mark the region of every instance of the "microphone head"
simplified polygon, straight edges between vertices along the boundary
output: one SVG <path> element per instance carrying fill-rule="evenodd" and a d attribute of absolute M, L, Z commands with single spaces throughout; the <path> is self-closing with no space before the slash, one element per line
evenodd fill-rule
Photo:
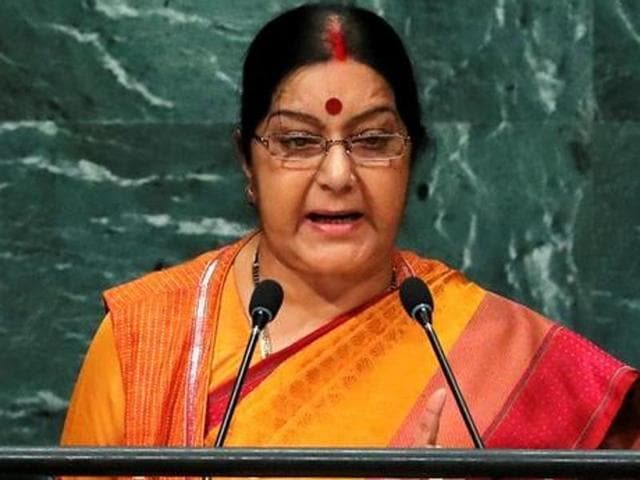
<path fill-rule="evenodd" d="M 257 326 L 261 329 L 276 316 L 283 302 L 283 290 L 279 283 L 270 279 L 266 279 L 259 282 L 256 286 L 251 297 L 249 307 L 249 311 L 254 327 Z"/>
<path fill-rule="evenodd" d="M 433 298 L 426 284 L 419 277 L 410 277 L 402 282 L 399 290 L 401 302 L 407 314 L 422 324 L 425 322 L 431 322 L 431 315 L 433 311 Z"/>

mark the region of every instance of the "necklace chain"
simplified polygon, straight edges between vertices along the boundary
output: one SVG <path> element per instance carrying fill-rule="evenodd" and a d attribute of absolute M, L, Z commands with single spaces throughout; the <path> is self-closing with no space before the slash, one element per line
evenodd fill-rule
<path fill-rule="evenodd" d="M 260 344 L 262 359 L 268 357 L 272 352 L 272 343 L 267 324 L 265 327 L 261 330 L 260 334 L 261 346 Z M 257 246 L 255 252 L 252 264 L 252 279 L 254 287 L 260 282 L 260 271 L 259 250 L 259 246 Z M 397 289 L 397 274 L 395 264 L 392 269 L 391 281 L 386 291 L 392 291 Z"/>
<path fill-rule="evenodd" d="M 259 335 L 260 339 L 260 349 L 262 358 L 264 359 L 269 356 L 272 352 L 272 346 L 271 337 L 269 333 L 268 325 L 265 325 L 261 331 Z M 254 288 L 260 281 L 260 274 L 259 251 L 259 246 L 257 246 L 252 264 L 252 279 Z"/>

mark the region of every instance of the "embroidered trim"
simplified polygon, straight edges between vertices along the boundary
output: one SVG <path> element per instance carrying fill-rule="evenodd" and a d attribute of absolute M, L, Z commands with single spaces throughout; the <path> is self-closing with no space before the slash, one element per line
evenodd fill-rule
<path fill-rule="evenodd" d="M 551 344 L 554 339 L 563 328 L 558 325 L 554 325 L 546 334 L 544 339 L 538 350 L 531 360 L 527 368 L 507 398 L 499 413 L 495 417 L 493 421 L 485 431 L 483 436 L 485 439 L 486 443 L 490 443 L 494 435 L 504 421 L 509 415 L 511 410 L 524 391 L 529 380 L 536 371 L 542 360 L 549 350 Z"/>
<path fill-rule="evenodd" d="M 189 356 L 187 377 L 186 380 L 184 423 L 185 427 L 185 445 L 190 446 L 195 444 L 194 439 L 194 433 L 195 417 L 197 414 L 196 406 L 197 388 L 197 380 L 203 357 L 204 335 L 204 329 L 208 308 L 209 289 L 213 275 L 218 265 L 218 258 L 208 263 L 199 281 L 195 309 L 193 319 L 193 333 L 191 343 L 192 347 Z"/>
<path fill-rule="evenodd" d="M 572 449 L 579 448 L 593 448 L 591 447 L 582 445 L 587 434 L 591 429 L 602 413 L 602 412 L 609 404 L 616 393 L 618 393 L 620 377 L 634 370 L 628 366 L 624 366 L 619 368 L 609 381 L 606 392 L 596 409 L 595 408 L 578 437 L 571 447 Z"/>

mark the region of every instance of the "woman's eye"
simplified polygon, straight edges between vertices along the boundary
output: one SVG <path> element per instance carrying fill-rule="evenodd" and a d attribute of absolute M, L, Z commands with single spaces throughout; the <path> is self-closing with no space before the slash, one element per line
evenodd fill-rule
<path fill-rule="evenodd" d="M 363 129 L 353 133 L 352 136 L 356 138 L 372 136 L 383 136 L 392 134 L 397 130 L 381 127 L 377 128 L 369 128 Z"/>
<path fill-rule="evenodd" d="M 279 137 L 278 141 L 284 147 L 290 149 L 300 149 L 312 147 L 319 145 L 319 141 L 317 138 L 308 136 L 288 135 Z"/>
<path fill-rule="evenodd" d="M 378 135 L 367 135 L 361 136 L 354 138 L 352 142 L 354 146 L 363 148 L 374 149 L 382 149 L 386 147 L 390 140 L 389 135 L 380 134 Z"/>

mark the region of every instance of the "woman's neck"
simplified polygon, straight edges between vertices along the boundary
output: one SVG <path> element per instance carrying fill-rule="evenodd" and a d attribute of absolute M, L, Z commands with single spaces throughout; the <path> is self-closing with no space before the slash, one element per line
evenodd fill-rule
<path fill-rule="evenodd" d="M 342 273 L 333 275 L 329 274 L 320 275 L 314 272 L 297 270 L 289 267 L 272 254 L 267 245 L 257 237 L 248 243 L 239 254 L 234 266 L 238 287 L 243 304 L 247 307 L 253 288 L 253 264 L 256 251 L 259 247 L 258 263 L 259 279 L 272 278 L 281 284 L 285 293 L 284 303 L 275 321 L 269 325 L 269 334 L 274 352 L 280 350 L 315 330 L 338 316 L 363 304 L 388 289 L 393 282 L 394 275 L 391 254 L 369 270 L 348 275 Z"/>

